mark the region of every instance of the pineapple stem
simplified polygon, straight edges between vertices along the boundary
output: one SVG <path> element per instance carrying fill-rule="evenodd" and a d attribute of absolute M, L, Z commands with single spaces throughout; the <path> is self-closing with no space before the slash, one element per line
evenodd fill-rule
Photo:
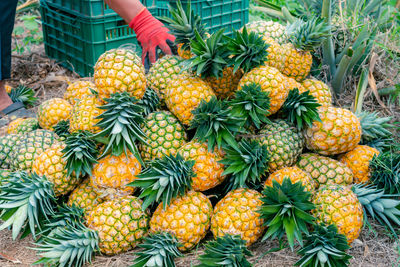
<path fill-rule="evenodd" d="M 342 85 L 352 57 L 353 56 L 353 52 L 352 48 L 349 48 L 346 55 L 344 55 L 338 66 L 338 68 L 334 75 L 333 79 L 331 83 L 332 87 L 333 88 L 336 95 L 340 94 L 342 90 Z"/>

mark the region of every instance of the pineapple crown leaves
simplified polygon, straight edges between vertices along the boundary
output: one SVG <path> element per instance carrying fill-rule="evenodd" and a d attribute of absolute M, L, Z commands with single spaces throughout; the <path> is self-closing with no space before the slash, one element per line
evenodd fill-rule
<path fill-rule="evenodd" d="M 263 196 L 261 200 L 263 203 L 259 211 L 260 215 L 265 221 L 264 225 L 268 226 L 268 229 L 263 238 L 263 241 L 269 238 L 276 238 L 280 239 L 286 232 L 286 234 L 290 248 L 293 250 L 294 246 L 294 241 L 297 240 L 302 247 L 303 243 L 303 233 L 308 234 L 307 224 L 314 224 L 314 217 L 308 213 L 316 206 L 310 201 L 311 193 L 306 191 L 301 182 L 299 182 L 292 184 L 291 180 L 286 176 L 281 184 L 274 180 L 272 188 L 267 185 L 263 191 Z"/>
<path fill-rule="evenodd" d="M 192 112 L 194 116 L 189 129 L 196 129 L 194 137 L 201 142 L 207 142 L 209 151 L 213 151 L 216 145 L 219 149 L 222 147 L 229 146 L 237 149 L 237 143 L 235 139 L 235 135 L 243 131 L 244 120 L 241 118 L 232 116 L 230 109 L 227 104 L 227 101 L 219 100 L 214 96 L 207 102 L 202 100 L 198 107 Z"/>
<path fill-rule="evenodd" d="M 51 233 L 51 235 L 45 236 L 40 243 L 36 243 L 36 247 L 31 249 L 36 250 L 41 258 L 34 264 L 42 264 L 52 266 L 58 266 L 62 267 L 66 266 L 71 267 L 80 267 L 91 262 L 94 252 L 99 251 L 99 237 L 97 232 L 88 228 L 81 224 L 75 226 L 59 227 L 55 228 Z"/>
<path fill-rule="evenodd" d="M 317 101 L 315 97 L 310 94 L 310 90 L 299 94 L 298 88 L 294 88 L 294 89 L 290 91 L 288 96 L 283 105 L 281 112 L 287 119 L 291 123 L 296 124 L 298 130 L 302 130 L 306 127 L 311 127 L 314 121 L 321 121 L 318 112 L 317 108 L 321 106 Z"/>
<path fill-rule="evenodd" d="M 68 176 L 74 173 L 76 177 L 84 176 L 87 175 L 91 176 L 92 172 L 93 165 L 97 162 L 97 157 L 99 152 L 97 148 L 96 142 L 92 138 L 92 134 L 86 131 L 79 131 L 68 136 L 65 141 L 66 147 L 62 150 L 63 154 L 63 157 L 66 161 L 66 168 Z"/>
<path fill-rule="evenodd" d="M 234 38 L 229 38 L 228 41 L 227 47 L 230 52 L 231 56 L 230 60 L 230 64 L 234 66 L 233 72 L 235 73 L 237 70 L 242 69 L 246 73 L 252 69 L 262 65 L 267 61 L 268 54 L 267 50 L 269 46 L 262 38 L 261 36 L 254 32 L 248 32 L 246 27 L 244 27 L 242 32 L 236 30 Z"/>
<path fill-rule="evenodd" d="M 25 235 L 29 231 L 31 232 L 34 238 L 36 238 L 36 229 L 40 231 L 42 230 L 43 222 L 45 221 L 54 214 L 54 208 L 56 205 L 56 201 L 52 183 L 45 178 L 34 173 L 29 174 L 23 171 L 13 173 L 9 176 L 6 184 L 0 186 L 0 209 L 2 211 L 0 218 L 4 222 L 0 227 L 0 231 L 9 227 L 12 227 L 12 238 L 15 240 L 22 231 Z"/>
<path fill-rule="evenodd" d="M 227 234 L 221 237 L 217 237 L 216 240 L 208 241 L 205 245 L 205 249 L 204 254 L 200 255 L 198 259 L 201 263 L 197 267 L 217 266 L 232 267 L 248 267 L 252 266 L 250 262 L 246 259 L 246 256 L 252 256 L 252 253 L 248 250 L 246 246 L 246 242 L 240 238 L 240 236 L 235 236 Z"/>
<path fill-rule="evenodd" d="M 266 117 L 269 113 L 270 105 L 270 100 L 269 93 L 262 91 L 261 86 L 255 83 L 251 83 L 242 87 L 242 89 L 235 92 L 235 97 L 229 101 L 229 105 L 231 108 L 231 113 L 233 117 L 242 118 L 245 122 L 245 127 L 249 127 L 253 125 L 258 129 L 261 127 L 261 124 L 267 124 L 271 121 Z"/>
<path fill-rule="evenodd" d="M 322 266 L 340 267 L 349 265 L 349 261 L 352 257 L 345 252 L 351 247 L 348 244 L 346 236 L 342 234 L 338 233 L 337 227 L 333 224 L 328 226 L 318 224 L 314 226 L 314 231 L 306 236 L 306 245 L 296 252 L 303 257 L 295 263 L 295 266 L 307 267 Z"/>
<path fill-rule="evenodd" d="M 390 194 L 400 194 L 400 153 L 398 153 L 398 148 L 395 147 L 387 151 L 383 152 L 378 155 L 375 155 L 371 161 L 369 166 L 371 171 L 370 181 L 374 184 L 380 189 L 384 189 L 385 193 Z"/>
<path fill-rule="evenodd" d="M 362 138 L 361 142 L 366 143 L 377 139 L 381 140 L 390 137 L 392 134 L 388 129 L 395 127 L 389 123 L 393 117 L 379 117 L 379 112 L 372 112 L 362 111 L 360 112 L 356 112 L 356 115 L 359 119 L 361 125 L 362 131 Z"/>
<path fill-rule="evenodd" d="M 144 121 L 143 110 L 142 106 L 138 105 L 138 101 L 135 97 L 131 97 L 126 91 L 122 93 L 118 93 L 112 94 L 110 98 L 104 99 L 107 103 L 99 108 L 105 111 L 101 115 L 96 118 L 101 120 L 95 125 L 103 129 L 94 137 L 104 137 L 108 138 L 108 142 L 102 156 L 106 155 L 111 151 L 113 155 L 120 156 L 124 151 L 126 154 L 129 149 L 136 157 L 142 165 L 144 164 L 141 158 L 135 143 L 136 139 L 143 143 L 146 143 L 145 139 L 146 137 L 140 126 Z"/>
<path fill-rule="evenodd" d="M 325 20 L 316 16 L 314 16 L 306 21 L 306 22 L 300 19 L 295 20 L 292 24 L 288 25 L 286 29 L 287 31 L 288 41 L 293 44 L 296 49 L 303 51 L 312 51 L 319 46 L 329 36 L 330 32 L 330 27 L 325 21 Z"/>
<path fill-rule="evenodd" d="M 37 98 L 35 97 L 35 93 L 32 88 L 27 87 L 23 85 L 20 85 L 15 88 L 11 89 L 9 95 L 11 99 L 14 103 L 17 102 L 21 102 L 23 103 L 25 107 L 33 107 L 37 101 Z"/>
<path fill-rule="evenodd" d="M 70 124 L 69 120 L 60 120 L 53 128 L 55 133 L 60 137 L 65 138 L 70 134 L 69 132 L 69 128 Z"/>
<path fill-rule="evenodd" d="M 193 180 L 191 179 L 196 176 L 195 172 L 192 170 L 195 163 L 193 160 L 187 161 L 178 153 L 176 156 L 170 155 L 164 155 L 162 159 L 157 159 L 151 162 L 149 167 L 137 176 L 137 179 L 128 185 L 130 186 L 142 188 L 142 191 L 139 197 L 143 199 L 142 209 L 144 210 L 155 201 L 157 202 L 162 201 L 164 210 L 170 203 L 173 199 L 179 196 L 183 196 L 187 191 L 191 189 Z"/>
<path fill-rule="evenodd" d="M 243 139 L 238 142 L 238 149 L 225 147 L 226 156 L 220 162 L 225 165 L 225 169 L 223 175 L 231 175 L 229 184 L 228 182 L 229 191 L 239 188 L 246 187 L 248 182 L 259 183 L 263 174 L 268 170 L 268 162 L 270 158 L 267 146 L 260 144 L 258 141 Z"/>
<path fill-rule="evenodd" d="M 372 218 L 377 220 L 381 224 L 388 227 L 394 235 L 397 235 L 393 227 L 391 222 L 397 225 L 395 226 L 400 226 L 400 200 L 398 200 L 399 195 L 388 194 L 384 194 L 384 189 L 378 189 L 375 185 L 355 184 L 352 186 L 352 190 L 356 195 L 363 207 L 364 213 L 364 220 L 367 224 L 368 222 L 367 214 L 369 214 Z"/>
<path fill-rule="evenodd" d="M 195 39 L 195 29 L 203 39 L 206 35 L 206 31 L 205 24 L 203 24 L 200 16 L 194 13 L 192 9 L 190 1 L 186 4 L 186 9 L 184 9 L 180 1 L 176 1 L 176 8 L 169 6 L 169 11 L 172 17 L 160 17 L 159 20 L 166 24 L 166 26 L 170 31 L 170 33 L 176 37 L 175 43 L 182 44 L 182 48 L 185 49 L 190 48 L 190 44 L 191 40 Z"/>
<path fill-rule="evenodd" d="M 183 254 L 179 251 L 178 247 L 182 245 L 178 243 L 176 238 L 169 233 L 157 233 L 155 234 L 151 234 L 145 237 L 142 243 L 137 246 L 144 249 L 135 253 L 137 257 L 134 261 L 134 264 L 129 267 L 133 267 L 160 266 L 167 267 L 175 267 L 174 259 L 178 257 L 183 257 Z"/>
<path fill-rule="evenodd" d="M 191 42 L 191 51 L 195 56 L 183 62 L 183 71 L 190 69 L 198 76 L 201 76 L 205 78 L 210 77 L 214 77 L 219 78 L 223 76 L 223 70 L 228 64 L 227 62 L 229 58 L 229 52 L 226 47 L 226 43 L 224 41 L 224 29 L 222 29 L 217 32 L 212 34 L 207 40 L 204 40 L 202 36 L 195 29 L 195 38 Z"/>
<path fill-rule="evenodd" d="M 143 109 L 143 115 L 146 116 L 151 113 L 155 111 L 160 107 L 161 103 L 160 99 L 156 92 L 153 90 L 149 88 L 147 88 L 143 97 L 138 103 Z"/>

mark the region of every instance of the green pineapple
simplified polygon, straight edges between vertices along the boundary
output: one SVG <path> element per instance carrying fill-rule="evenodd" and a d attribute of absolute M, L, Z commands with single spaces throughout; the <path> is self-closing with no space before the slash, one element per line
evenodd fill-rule
<path fill-rule="evenodd" d="M 38 120 L 35 118 L 28 118 L 24 119 L 20 122 L 14 127 L 10 127 L 11 123 L 9 126 L 8 131 L 9 134 L 21 134 L 28 133 L 39 128 Z"/>
<path fill-rule="evenodd" d="M 12 153 L 16 146 L 20 143 L 23 136 L 22 134 L 8 134 L 8 135 L 0 137 L 0 168 L 4 168 L 8 169 L 13 167 L 13 163 L 12 165 L 13 160 Z"/>

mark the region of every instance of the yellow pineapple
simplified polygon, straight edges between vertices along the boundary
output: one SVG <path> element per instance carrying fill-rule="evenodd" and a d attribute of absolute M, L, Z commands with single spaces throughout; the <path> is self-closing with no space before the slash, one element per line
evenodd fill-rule
<path fill-rule="evenodd" d="M 223 236 L 226 234 L 236 235 L 240 235 L 242 239 L 246 241 L 246 245 L 249 246 L 259 239 L 262 235 L 265 228 L 263 225 L 264 221 L 260 216 L 258 211 L 262 204 L 261 197 L 262 199 L 262 194 L 254 190 L 244 188 L 240 188 L 230 192 L 222 199 L 218 202 L 214 209 L 214 214 L 211 221 L 211 230 L 215 238 Z"/>
<path fill-rule="evenodd" d="M 7 127 L 7 134 L 15 134 L 17 133 L 16 130 L 19 126 L 25 119 L 26 118 L 18 118 L 14 120 L 9 123 Z"/>
<path fill-rule="evenodd" d="M 43 102 L 40 106 L 39 105 L 37 116 L 39 124 L 41 128 L 49 130 L 53 130 L 53 127 L 59 122 L 64 120 L 68 120 L 71 116 L 72 106 L 69 102 L 63 99 L 59 98 L 53 98 Z"/>
<path fill-rule="evenodd" d="M 68 206 L 70 206 L 74 205 L 85 210 L 85 212 L 89 212 L 95 208 L 95 206 L 96 206 L 103 202 L 99 195 L 90 184 L 90 179 L 85 179 L 82 183 L 73 190 L 70 195 L 67 202 Z"/>
<path fill-rule="evenodd" d="M 38 122 L 39 121 L 35 118 L 16 118 L 18 119 L 12 121 L 8 126 L 7 131 L 8 134 L 12 134 L 27 133 L 32 131 L 38 128 L 39 127 Z"/>
<path fill-rule="evenodd" d="M 297 82 L 295 79 L 288 77 L 286 77 L 285 82 L 285 86 L 289 91 L 294 89 L 296 88 L 298 89 L 300 93 L 305 92 L 306 90 L 301 83 Z"/>
<path fill-rule="evenodd" d="M 71 114 L 69 130 L 72 133 L 76 132 L 80 130 L 84 131 L 88 131 L 92 133 L 97 133 L 101 130 L 98 126 L 94 126 L 101 120 L 95 118 L 102 114 L 103 110 L 100 109 L 101 103 L 99 99 L 92 95 L 93 96 L 88 96 L 84 97 L 78 101 L 76 103 L 73 107 Z"/>
<path fill-rule="evenodd" d="M 270 38 L 279 44 L 281 44 L 285 43 L 287 36 L 286 38 L 286 33 L 285 26 L 284 26 L 278 22 L 272 21 L 258 20 L 260 21 L 255 21 L 247 23 L 245 26 L 249 32 L 254 32 L 260 35 L 264 38 Z"/>
<path fill-rule="evenodd" d="M 4 86 L 7 93 L 7 94 L 11 93 L 12 89 L 12 87 L 11 86 L 6 84 L 5 86 Z"/>
<path fill-rule="evenodd" d="M 273 183 L 271 183 L 275 180 L 280 184 L 282 184 L 285 177 L 287 177 L 291 180 L 292 184 L 296 183 L 300 181 L 307 191 L 311 192 L 313 193 L 316 187 L 316 183 L 311 177 L 311 176 L 296 166 L 292 166 L 294 167 L 286 167 L 277 171 L 276 171 L 269 175 L 269 176 L 265 182 L 264 186 L 271 186 L 272 188 Z"/>
<path fill-rule="evenodd" d="M 365 183 L 369 182 L 370 174 L 369 164 L 373 157 L 379 155 L 379 151 L 377 149 L 364 145 L 358 145 L 352 150 L 344 154 L 339 156 L 339 161 L 344 164 L 352 170 L 354 177 L 354 183 Z"/>
<path fill-rule="evenodd" d="M 83 99 L 83 98 L 93 94 L 92 90 L 96 92 L 96 89 L 95 84 L 90 81 L 80 80 L 70 84 L 67 88 L 65 93 L 64 94 L 64 99 L 68 101 L 72 106 L 74 106 L 78 100 Z"/>
<path fill-rule="evenodd" d="M 243 75 L 243 71 L 239 70 L 234 73 L 233 71 L 233 67 L 225 67 L 222 71 L 222 75 L 220 78 L 213 77 L 211 76 L 205 79 L 210 85 L 213 90 L 218 97 L 223 99 L 232 97 L 234 93 L 237 89 L 237 87 Z"/>
<path fill-rule="evenodd" d="M 303 87 L 299 88 L 298 88 L 300 93 L 307 91 L 307 90 L 316 98 L 317 102 L 323 106 L 331 106 L 332 104 L 332 96 L 331 91 L 328 85 L 327 85 L 321 81 L 314 79 L 306 79 L 301 83 Z"/>
<path fill-rule="evenodd" d="M 182 43 L 181 43 L 177 45 L 177 52 L 180 57 L 187 60 L 188 59 L 192 58 L 194 54 L 191 52 L 190 47 L 188 47 L 184 48 L 184 44 Z"/>
<path fill-rule="evenodd" d="M 268 66 L 274 67 L 280 71 L 282 71 L 284 66 L 285 61 L 284 54 L 284 50 L 282 46 L 271 38 L 269 37 L 263 37 L 263 39 L 269 46 L 267 49 L 268 54 L 267 59 L 264 64 Z"/>

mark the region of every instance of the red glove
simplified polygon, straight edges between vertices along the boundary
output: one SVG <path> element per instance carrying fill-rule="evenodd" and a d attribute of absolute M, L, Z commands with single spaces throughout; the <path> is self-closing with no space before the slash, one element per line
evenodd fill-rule
<path fill-rule="evenodd" d="M 129 27 L 133 29 L 137 35 L 137 39 L 140 43 L 142 47 L 142 60 L 145 65 L 145 59 L 148 53 L 151 64 L 156 61 L 156 48 L 158 47 L 166 54 L 172 54 L 170 46 L 167 44 L 167 40 L 174 42 L 176 37 L 168 33 L 168 29 L 160 21 L 153 17 L 151 13 L 145 8 L 137 15 L 133 18 L 129 25 Z"/>

